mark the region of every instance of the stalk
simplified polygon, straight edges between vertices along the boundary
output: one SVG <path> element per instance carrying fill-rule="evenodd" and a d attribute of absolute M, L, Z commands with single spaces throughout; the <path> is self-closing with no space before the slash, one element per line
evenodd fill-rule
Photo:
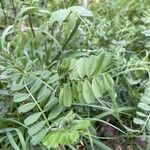
<path fill-rule="evenodd" d="M 16 18 L 17 13 L 14 0 L 12 0 L 13 10 Z"/>
<path fill-rule="evenodd" d="M 31 14 L 29 14 L 29 23 L 34 39 L 36 37 L 33 27 L 32 21 L 31 18 Z"/>

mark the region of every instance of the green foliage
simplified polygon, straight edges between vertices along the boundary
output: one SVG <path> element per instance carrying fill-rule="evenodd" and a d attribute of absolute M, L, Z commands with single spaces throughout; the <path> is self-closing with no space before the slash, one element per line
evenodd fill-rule
<path fill-rule="evenodd" d="M 150 109 L 150 105 L 149 107 L 150 103 L 150 98 L 149 100 L 150 94 L 150 89 L 149 82 L 147 86 L 145 89 L 144 93 L 143 93 L 139 103 L 138 102 L 138 107 L 140 110 L 136 112 L 137 114 L 137 118 L 134 118 L 134 122 L 137 124 L 142 125 L 142 130 L 147 130 L 149 135 L 150 133 L 150 129 L 149 125 L 150 121 L 150 115 L 149 113 Z"/>
<path fill-rule="evenodd" d="M 71 128 L 65 129 L 60 129 L 55 131 L 55 130 L 50 133 L 43 139 L 43 143 L 45 146 L 49 148 L 52 147 L 56 148 L 60 145 L 67 145 L 72 144 L 78 141 L 79 139 L 80 134 L 82 134 L 83 130 L 85 135 L 85 133 L 84 129 L 85 130 L 88 130 L 86 129 L 90 126 L 90 122 L 85 120 L 74 120 L 72 123 Z M 88 133 L 88 132 L 86 133 L 87 135 Z"/>
<path fill-rule="evenodd" d="M 0 71 L 0 149 L 14 150 L 27 150 L 68 149 L 78 149 L 82 148 L 95 150 L 100 149 L 114 149 L 116 141 L 116 137 L 128 142 L 128 140 L 134 140 L 122 146 L 122 149 L 127 149 L 126 145 L 133 143 L 133 149 L 149 149 L 150 121 L 150 85 L 149 81 L 150 73 L 150 44 L 149 37 L 150 19 L 149 2 L 145 0 L 104 0 L 99 2 L 93 1 L 90 2 L 85 0 L 84 3 L 73 0 L 54 0 L 50 1 L 46 0 L 31 0 L 23 1 L 13 0 L 11 1 L 0 1 Z M 143 145 L 136 143 L 136 139 L 144 136 L 147 144 Z M 87 1 L 87 8 L 84 7 Z"/>

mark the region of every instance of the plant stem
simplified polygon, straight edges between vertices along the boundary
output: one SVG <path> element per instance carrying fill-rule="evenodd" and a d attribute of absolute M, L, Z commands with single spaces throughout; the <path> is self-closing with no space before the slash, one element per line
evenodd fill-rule
<path fill-rule="evenodd" d="M 31 14 L 29 14 L 29 23 L 34 39 L 36 37 L 33 27 L 32 21 L 31 18 Z"/>
<path fill-rule="evenodd" d="M 74 28 L 70 34 L 67 40 L 62 48 L 63 51 L 67 45 L 70 41 L 73 36 L 76 32 L 76 31 L 78 28 L 81 22 L 81 19 L 78 18 L 76 24 Z"/>
<path fill-rule="evenodd" d="M 49 88 L 53 91 L 56 92 L 56 90 L 44 81 L 41 79 L 37 77 L 36 78 L 42 82 Z"/>
<path fill-rule="evenodd" d="M 35 103 L 39 109 L 43 116 L 48 126 L 49 128 L 50 126 L 50 125 L 47 118 L 44 113 L 42 109 L 32 94 L 28 88 L 26 84 L 25 83 L 25 87 L 28 92 Z"/>
<path fill-rule="evenodd" d="M 17 13 L 14 0 L 12 0 L 13 10 L 16 18 Z"/>

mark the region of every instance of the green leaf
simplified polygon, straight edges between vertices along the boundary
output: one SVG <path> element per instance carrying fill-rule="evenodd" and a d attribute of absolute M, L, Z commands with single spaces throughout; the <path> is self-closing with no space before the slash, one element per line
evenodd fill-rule
<path fill-rule="evenodd" d="M 24 85 L 20 84 L 13 83 L 11 86 L 11 90 L 13 91 L 17 91 L 23 89 L 24 87 Z"/>
<path fill-rule="evenodd" d="M 140 83 L 141 81 L 141 79 L 140 78 L 135 80 L 136 79 L 131 78 L 133 77 L 128 77 L 127 80 L 131 85 L 136 85 Z"/>
<path fill-rule="evenodd" d="M 50 97 L 50 98 L 46 105 L 45 105 L 43 110 L 45 111 L 43 112 L 46 112 L 50 110 L 55 106 L 58 104 L 58 99 L 55 97 Z"/>
<path fill-rule="evenodd" d="M 110 84 L 107 78 L 107 75 L 103 75 L 103 82 L 104 88 L 107 92 L 111 87 L 110 86 Z"/>
<path fill-rule="evenodd" d="M 105 58 L 104 56 L 103 62 L 101 68 L 101 72 L 106 72 L 104 71 L 108 70 L 109 66 L 110 66 L 112 61 L 112 56 L 113 58 L 112 54 L 108 53 L 105 53 Z"/>
<path fill-rule="evenodd" d="M 148 119 L 146 126 L 147 129 L 150 134 L 150 119 Z"/>
<path fill-rule="evenodd" d="M 95 73 L 99 73 L 97 72 L 101 71 L 101 69 L 103 65 L 105 57 L 105 53 L 101 53 L 98 57 L 96 66 Z"/>
<path fill-rule="evenodd" d="M 114 82 L 112 78 L 109 74 L 105 74 L 105 76 L 108 82 L 110 87 L 113 87 L 114 86 Z"/>
<path fill-rule="evenodd" d="M 91 125 L 89 120 L 74 120 L 73 123 L 75 124 L 72 125 L 72 129 L 75 130 L 81 130 L 86 129 Z"/>
<path fill-rule="evenodd" d="M 86 71 L 86 75 L 89 77 L 90 76 L 95 72 L 97 63 L 97 57 L 93 55 L 92 55 L 86 60 L 85 67 Z"/>
<path fill-rule="evenodd" d="M 74 12 L 81 16 L 88 17 L 92 17 L 93 15 L 93 13 L 89 10 L 85 9 L 84 7 L 78 6 L 72 6 L 74 7 L 70 7 L 69 9 Z"/>
<path fill-rule="evenodd" d="M 17 17 L 22 17 L 25 15 L 26 15 L 30 12 L 34 12 L 38 11 L 38 7 L 30 6 L 31 7 L 26 7 L 22 8 L 20 12 L 18 13 Z M 20 18 L 18 18 L 18 19 L 19 19 Z"/>
<path fill-rule="evenodd" d="M 76 142 L 77 142 L 77 141 L 79 138 L 79 133 L 76 131 L 71 131 L 70 133 L 70 137 L 71 141 Z"/>
<path fill-rule="evenodd" d="M 81 103 L 86 103 L 86 102 L 83 95 L 83 82 L 79 81 L 77 85 L 77 89 L 79 96 L 78 94 L 78 98 L 80 102 Z"/>
<path fill-rule="evenodd" d="M 72 143 L 70 137 L 70 131 L 69 131 L 65 129 L 66 130 L 61 131 L 60 134 L 61 132 L 59 139 L 59 143 L 62 145 L 68 145 Z"/>
<path fill-rule="evenodd" d="M 59 96 L 59 104 L 62 105 L 63 105 L 64 97 L 64 91 L 63 87 L 60 91 Z"/>
<path fill-rule="evenodd" d="M 20 149 L 16 143 L 11 133 L 9 132 L 7 132 L 7 136 L 9 140 L 10 144 L 11 144 L 14 150 L 20 150 Z"/>
<path fill-rule="evenodd" d="M 92 140 L 95 145 L 97 146 L 99 150 L 113 150 L 113 149 L 109 147 L 105 144 L 99 140 L 93 138 Z"/>
<path fill-rule="evenodd" d="M 21 114 L 21 112 L 24 113 L 28 112 L 29 111 L 35 107 L 37 105 L 35 103 L 31 102 L 32 103 L 28 103 L 23 105 L 19 107 L 18 106 L 18 110 Z"/>
<path fill-rule="evenodd" d="M 58 140 L 60 136 L 60 131 L 54 131 L 53 133 L 49 133 L 45 138 L 44 137 L 43 144 L 48 148 L 52 147 L 55 148 L 59 145 L 59 141 Z"/>
<path fill-rule="evenodd" d="M 117 95 L 113 88 L 110 88 L 109 91 L 108 91 L 111 97 L 113 109 L 114 113 L 119 120 L 119 118 L 118 107 L 116 97 L 117 99 Z"/>
<path fill-rule="evenodd" d="M 34 114 L 27 117 L 24 122 L 26 126 L 27 124 L 27 126 L 31 124 L 32 124 L 37 121 L 40 117 L 41 116 L 41 112 L 37 112 L 39 113 L 34 113 Z"/>
<path fill-rule="evenodd" d="M 65 107 L 70 107 L 72 103 L 72 98 L 73 100 L 71 88 L 69 84 L 65 84 L 63 90 L 64 94 L 64 98 L 63 103 Z"/>
<path fill-rule="evenodd" d="M 85 65 L 84 65 L 86 61 L 86 59 L 84 58 L 79 58 L 81 59 L 77 60 L 76 64 L 77 72 L 80 78 L 83 78 L 85 75 Z"/>
<path fill-rule="evenodd" d="M 45 84 L 41 89 L 38 94 L 37 99 L 38 102 L 42 101 L 46 99 L 50 96 L 51 92 Z"/>
<path fill-rule="evenodd" d="M 42 130 L 32 137 L 31 142 L 33 145 L 36 145 L 40 143 L 46 135 L 47 134 L 49 130 L 48 129 L 44 129 Z"/>
<path fill-rule="evenodd" d="M 143 120 L 138 118 L 134 118 L 134 120 L 133 120 L 135 124 L 144 125 L 145 124 L 145 120 L 144 122 Z"/>
<path fill-rule="evenodd" d="M 42 122 L 39 122 L 31 126 L 28 130 L 28 134 L 31 136 L 35 135 L 36 134 L 44 127 L 45 123 L 45 121 L 40 121 Z"/>
<path fill-rule="evenodd" d="M 145 93 L 146 95 L 147 93 L 150 97 L 150 86 L 148 86 L 147 88 L 146 86 Z"/>
<path fill-rule="evenodd" d="M 149 117 L 147 115 L 141 112 L 136 112 L 137 114 L 138 115 L 142 117 Z"/>
<path fill-rule="evenodd" d="M 52 24 L 55 22 L 61 23 L 66 20 L 66 19 L 70 13 L 70 10 L 68 9 L 60 9 L 60 10 L 53 12 L 51 16 L 49 21 L 51 25 Z"/>
<path fill-rule="evenodd" d="M 63 145 L 71 144 L 70 136 L 70 132 L 67 130 L 62 130 L 63 131 L 60 131 L 59 142 L 62 146 Z"/>
<path fill-rule="evenodd" d="M 54 132 L 51 136 L 50 138 L 49 136 L 49 144 L 47 145 L 49 149 L 50 147 L 57 148 L 59 144 L 58 138 L 59 140 L 60 135 L 60 131 L 58 131 Z"/>
<path fill-rule="evenodd" d="M 96 98 L 98 99 L 99 98 L 103 96 L 104 90 L 103 84 L 99 81 L 101 80 L 98 80 L 95 76 L 92 81 L 92 90 L 95 97 Z"/>
<path fill-rule="evenodd" d="M 145 93 L 141 98 L 141 100 L 140 101 L 147 104 L 150 104 L 150 95 L 148 98 Z"/>
<path fill-rule="evenodd" d="M 49 113 L 48 120 L 51 120 L 55 118 L 62 112 L 63 109 L 64 108 L 58 105 L 54 108 L 53 108 L 51 112 Z"/>
<path fill-rule="evenodd" d="M 43 143 L 47 148 L 51 148 L 51 147 L 55 148 L 59 146 L 57 145 L 62 145 L 60 146 L 71 144 L 75 142 L 79 139 L 79 133 L 76 131 L 71 131 L 71 132 L 65 129 L 61 130 L 57 130 L 50 133 L 44 138 L 42 142 L 43 142 Z"/>
<path fill-rule="evenodd" d="M 72 110 L 65 116 L 65 120 L 69 122 L 72 122 L 75 117 L 75 115 Z"/>
<path fill-rule="evenodd" d="M 139 108 L 145 111 L 150 111 L 150 106 L 144 103 L 140 102 L 138 105 Z"/>
<path fill-rule="evenodd" d="M 51 76 L 47 82 L 47 84 L 51 84 L 59 80 L 59 78 L 58 74 L 53 74 L 55 75 Z"/>
<path fill-rule="evenodd" d="M 30 91 L 32 94 L 36 92 L 38 89 L 39 91 L 40 86 L 41 88 L 42 82 L 43 81 L 37 80 L 35 82 L 30 89 Z"/>
<path fill-rule="evenodd" d="M 79 94 L 77 89 L 77 85 L 74 83 L 73 83 L 71 88 L 72 90 L 72 94 L 75 99 L 78 100 Z"/>
<path fill-rule="evenodd" d="M 48 141 L 52 134 L 54 134 L 54 130 L 53 132 L 48 133 L 44 138 L 42 141 L 42 143 L 46 146 L 47 146 L 49 141 Z"/>
<path fill-rule="evenodd" d="M 13 27 L 13 25 L 8 25 L 10 26 L 6 27 L 1 36 L 0 39 L 1 44 L 0 44 L 3 50 L 5 43 L 6 40 L 5 40 L 7 36 L 11 33 L 13 33 L 13 29 L 12 31 Z"/>
<path fill-rule="evenodd" d="M 21 102 L 29 98 L 31 96 L 29 94 L 25 93 L 16 93 L 13 98 L 13 101 L 16 102 Z"/>
<path fill-rule="evenodd" d="M 7 138 L 10 138 L 11 142 L 10 140 L 10 144 L 12 144 L 12 147 L 15 146 L 15 143 L 16 137 L 17 135 L 17 141 L 16 145 L 18 143 L 18 141 L 19 141 L 22 147 L 21 150 L 26 150 L 27 149 L 25 140 L 23 136 L 23 134 L 21 130 L 16 128 L 7 128 L 7 127 L 3 129 L 0 129 L 0 134 L 5 133 L 7 133 L 11 135 Z M 13 135 L 15 135 L 15 138 L 12 137 L 14 136 L 10 133 L 13 131 L 17 132 Z M 6 139 L 6 138 L 7 137 L 3 138 Z M 1 137 L 0 140 L 1 142 Z"/>
<path fill-rule="evenodd" d="M 94 96 L 91 85 L 89 82 L 90 81 L 85 80 L 83 84 L 83 95 L 84 99 L 87 103 L 91 103 L 95 101 L 95 97 Z"/>

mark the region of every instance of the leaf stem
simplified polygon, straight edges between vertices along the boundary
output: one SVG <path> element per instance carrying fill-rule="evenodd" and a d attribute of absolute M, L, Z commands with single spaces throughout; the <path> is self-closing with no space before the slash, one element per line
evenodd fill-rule
<path fill-rule="evenodd" d="M 29 23 L 34 39 L 36 37 L 33 27 L 32 21 L 31 18 L 31 14 L 29 14 Z"/>
<path fill-rule="evenodd" d="M 56 90 L 44 81 L 41 79 L 37 77 L 36 78 L 38 79 L 42 82 L 48 87 L 55 92 L 56 92 Z"/>
<path fill-rule="evenodd" d="M 30 95 L 33 100 L 34 101 L 38 108 L 41 112 L 48 126 L 50 126 L 50 125 L 47 118 L 42 109 L 32 94 L 26 84 L 25 83 L 25 87 L 27 91 Z"/>
<path fill-rule="evenodd" d="M 17 13 L 14 0 L 12 0 L 13 10 L 16 18 Z"/>

